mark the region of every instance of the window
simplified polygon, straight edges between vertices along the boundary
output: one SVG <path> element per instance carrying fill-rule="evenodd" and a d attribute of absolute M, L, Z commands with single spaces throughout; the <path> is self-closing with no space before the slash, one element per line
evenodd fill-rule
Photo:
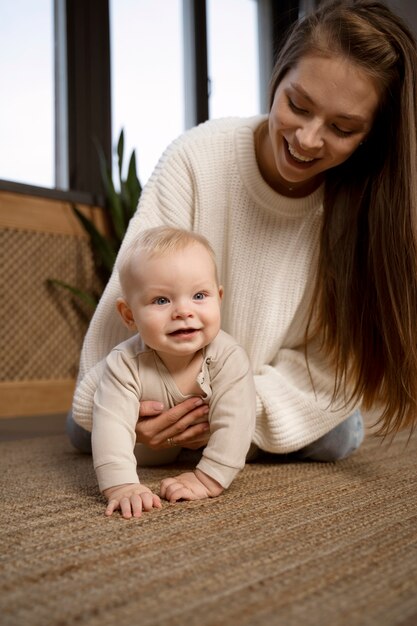
<path fill-rule="evenodd" d="M 54 78 L 54 25 L 52 0 L 1 0 L 0 39 L 3 53 L 0 57 L 0 73 L 2 85 L 2 97 L 0 101 L 0 178 L 45 187 L 55 187 Z"/>
<path fill-rule="evenodd" d="M 248 116 L 260 113 L 260 100 L 258 44 L 257 0 L 207 0 L 208 62 L 208 70 L 210 83 L 209 96 L 209 114 L 210 118 L 229 116 Z"/>
<path fill-rule="evenodd" d="M 112 106 L 112 127 L 113 145 L 116 144 L 121 128 L 125 131 L 125 161 L 135 147 L 139 177 L 143 186 L 167 145 L 184 130 L 184 100 L 182 6 L 182 0 L 110 0 Z"/>
<path fill-rule="evenodd" d="M 187 128 L 204 119 L 232 115 L 254 115 L 266 108 L 260 102 L 259 91 L 265 91 L 259 72 L 269 64 L 259 63 L 258 40 L 259 10 L 270 9 L 272 0 L 107 0 L 84 3 L 77 0 L 2 0 L 0 7 L 0 35 L 4 52 L 0 59 L 3 97 L 0 101 L 0 179 L 48 189 L 50 193 L 74 191 L 94 195 L 99 194 L 101 182 L 90 137 L 97 137 L 107 153 L 115 147 L 121 128 L 125 130 L 125 163 L 135 148 L 140 181 L 145 184 L 166 146 Z M 207 78 L 205 35 L 206 26 L 210 91 L 208 114 L 206 92 Z M 268 30 L 272 21 L 268 16 L 260 20 Z M 262 35 L 261 40 L 264 47 L 268 38 Z M 109 56 L 109 20 L 110 24 L 110 63 Z"/>
<path fill-rule="evenodd" d="M 183 0 L 112 0 L 110 5 L 111 43 L 112 106 L 112 133 L 114 146 L 122 127 L 125 131 L 126 153 L 136 148 L 139 176 L 143 185 L 147 180 L 163 151 L 172 140 L 184 131 L 186 125 L 185 116 L 184 53 Z M 209 118 L 233 115 L 255 115 L 261 111 L 260 98 L 258 46 L 258 0 L 207 0 L 208 71 L 210 83 Z"/>

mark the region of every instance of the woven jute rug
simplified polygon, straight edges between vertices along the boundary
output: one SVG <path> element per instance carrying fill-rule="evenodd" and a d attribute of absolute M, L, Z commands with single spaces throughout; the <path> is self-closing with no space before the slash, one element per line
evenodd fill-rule
<path fill-rule="evenodd" d="M 103 626 L 121 624 L 152 626 L 335 625 L 416 626 L 417 620 L 417 439 L 414 435 L 406 446 L 408 434 L 400 434 L 390 446 L 369 435 L 360 451 L 348 460 L 333 464 L 296 462 L 269 456 L 247 466 L 227 492 L 217 499 L 164 506 L 135 520 L 123 520 L 120 515 L 104 518 L 104 502 L 98 492 L 90 458 L 75 453 L 62 435 L 0 443 L 1 525 L 0 618 L 1 626 Z M 141 470 L 142 480 L 157 490 L 160 479 L 190 465 L 193 460 L 187 456 L 174 467 Z"/>

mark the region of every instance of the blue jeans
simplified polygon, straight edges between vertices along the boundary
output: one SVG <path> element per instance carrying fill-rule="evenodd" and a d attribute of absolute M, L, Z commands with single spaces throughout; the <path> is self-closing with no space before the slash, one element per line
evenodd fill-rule
<path fill-rule="evenodd" d="M 314 442 L 294 453 L 295 458 L 325 462 L 330 462 L 340 460 L 347 457 L 359 448 L 364 438 L 364 427 L 362 415 L 358 409 L 343 422 Z M 81 452 L 91 454 L 91 433 L 80 426 L 73 419 L 70 411 L 67 417 L 66 432 L 73 446 Z"/>
<path fill-rule="evenodd" d="M 340 460 L 349 456 L 359 448 L 363 441 L 364 437 L 364 428 L 363 417 L 358 409 L 350 416 L 336 427 L 318 439 L 295 453 L 296 458 L 325 462 L 331 462 Z"/>
<path fill-rule="evenodd" d="M 86 430 L 76 423 L 73 418 L 71 410 L 67 415 L 66 424 L 66 433 L 72 445 L 80 452 L 87 454 L 91 454 L 92 450 L 91 439 L 91 432 Z"/>

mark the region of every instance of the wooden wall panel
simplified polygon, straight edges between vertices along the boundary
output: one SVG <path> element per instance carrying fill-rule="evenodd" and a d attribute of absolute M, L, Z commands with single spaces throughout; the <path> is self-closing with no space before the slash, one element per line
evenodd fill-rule
<path fill-rule="evenodd" d="M 67 411 L 71 405 L 72 394 L 77 374 L 80 350 L 93 310 L 62 288 L 51 284 L 48 279 L 59 279 L 86 291 L 100 293 L 102 286 L 97 275 L 89 240 L 75 216 L 69 203 L 14 193 L 0 192 L 0 417 L 47 414 Z M 101 208 L 78 207 L 93 219 L 99 229 L 104 230 L 105 222 Z"/>

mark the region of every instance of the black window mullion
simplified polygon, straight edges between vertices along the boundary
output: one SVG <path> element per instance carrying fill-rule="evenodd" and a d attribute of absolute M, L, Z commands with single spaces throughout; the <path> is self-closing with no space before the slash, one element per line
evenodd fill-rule
<path fill-rule="evenodd" d="M 275 60 L 276 57 L 285 40 L 286 35 L 291 25 L 298 20 L 300 0 L 280 0 L 278 1 L 273 1 L 271 5 L 272 14 L 273 38 L 273 59 Z"/>
<path fill-rule="evenodd" d="M 196 113 L 196 124 L 209 120 L 209 92 L 208 65 L 207 42 L 207 31 L 206 0 L 194 0 L 194 45 L 195 63 Z"/>
<path fill-rule="evenodd" d="M 183 27 L 184 49 L 184 107 L 185 127 L 189 128 L 207 120 L 209 116 L 209 101 L 207 35 L 206 0 L 183 0 Z"/>
<path fill-rule="evenodd" d="M 107 0 L 67 0 L 66 5 L 67 31 L 68 116 L 69 181 L 70 190 L 85 191 L 95 194 L 103 194 L 98 160 L 94 140 L 99 142 L 109 163 L 111 163 L 112 144 L 111 131 L 110 47 L 109 5 Z"/>

